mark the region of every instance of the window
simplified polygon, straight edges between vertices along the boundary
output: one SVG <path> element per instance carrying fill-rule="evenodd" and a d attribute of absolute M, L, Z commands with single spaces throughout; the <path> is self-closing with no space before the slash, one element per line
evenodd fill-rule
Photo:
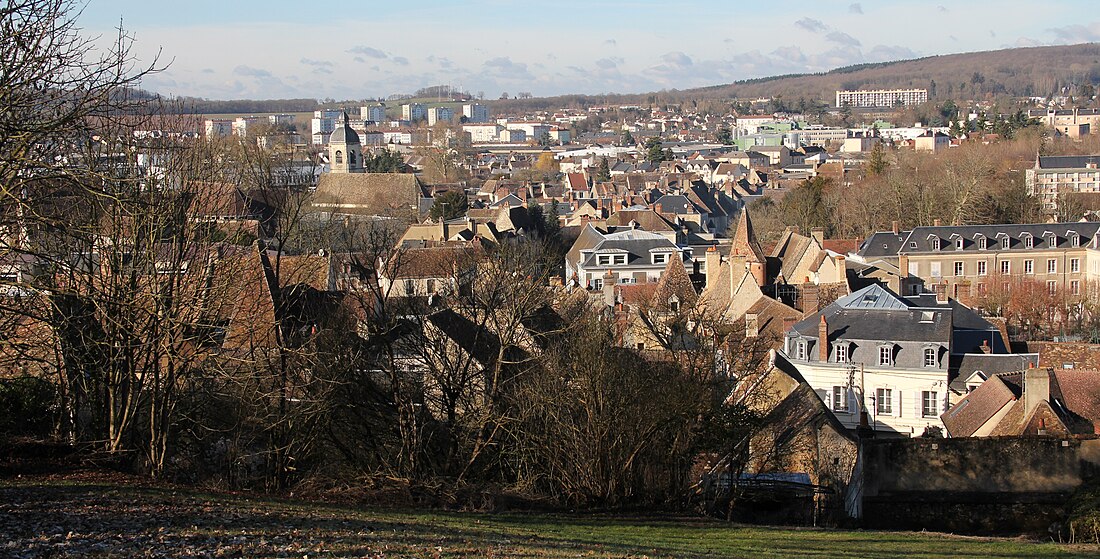
<path fill-rule="evenodd" d="M 954 264 L 954 276 L 964 276 L 964 263 L 960 261 L 956 261 Z"/>
<path fill-rule="evenodd" d="M 886 388 L 877 388 L 875 396 L 876 413 L 879 414 L 888 415 L 892 414 L 892 389 Z"/>
<path fill-rule="evenodd" d="M 1070 273 L 1076 273 L 1080 272 L 1080 258 L 1074 258 L 1070 260 Z"/>
<path fill-rule="evenodd" d="M 602 255 L 598 257 L 598 266 L 607 266 L 611 264 L 611 255 Z"/>
<path fill-rule="evenodd" d="M 962 250 L 963 248 L 964 242 L 962 238 L 958 238 L 955 242 L 955 249 L 958 250 Z"/>
<path fill-rule="evenodd" d="M 1010 245 L 1010 239 L 1008 236 L 1004 236 L 1001 240 L 1001 248 L 1005 250 L 1009 249 Z"/>
<path fill-rule="evenodd" d="M 592 280 L 592 289 L 598 290 L 602 290 L 603 288 L 603 282 L 602 278 L 597 278 Z"/>
<path fill-rule="evenodd" d="M 977 285 L 977 289 L 978 295 L 982 296 L 987 295 L 988 291 L 987 286 L 987 284 L 983 282 L 979 282 Z"/>
<path fill-rule="evenodd" d="M 1048 293 L 1054 296 L 1057 292 L 1057 281 L 1053 280 L 1047 282 Z"/>
<path fill-rule="evenodd" d="M 1077 279 L 1070 282 L 1070 289 L 1072 295 L 1080 295 L 1080 283 Z"/>
<path fill-rule="evenodd" d="M 916 241 L 911 241 L 910 244 L 910 249 L 917 249 L 917 245 Z"/>
<path fill-rule="evenodd" d="M 940 239 L 938 238 L 933 238 L 931 242 L 933 251 L 939 251 L 940 249 Z"/>
<path fill-rule="evenodd" d="M 931 262 L 930 264 L 931 276 L 937 278 L 941 276 L 941 262 Z"/>
<path fill-rule="evenodd" d="M 795 347 L 795 358 L 799 360 L 806 360 L 807 350 L 807 346 L 806 341 L 802 340 L 797 340 Z"/>
<path fill-rule="evenodd" d="M 669 253 L 654 253 L 652 257 L 654 264 L 664 264 L 668 262 L 669 257 Z"/>
<path fill-rule="evenodd" d="M 613 263 L 616 265 L 625 265 L 627 259 L 626 255 L 619 254 L 613 256 Z"/>
<path fill-rule="evenodd" d="M 843 386 L 834 386 L 832 393 L 832 402 L 834 411 L 842 411 L 844 412 L 849 411 L 847 388 Z"/>
<path fill-rule="evenodd" d="M 415 293 L 416 289 L 416 284 L 414 280 L 410 279 L 406 279 L 404 282 L 405 295 L 410 295 Z"/>
<path fill-rule="evenodd" d="M 922 391 L 922 396 L 921 411 L 923 417 L 937 417 L 938 399 L 936 391 Z"/>
<path fill-rule="evenodd" d="M 977 273 L 979 276 L 983 276 L 987 275 L 987 261 L 977 261 Z"/>
<path fill-rule="evenodd" d="M 337 150 L 335 153 L 335 163 L 338 164 L 342 164 L 343 162 L 343 155 L 341 151 Z"/>
<path fill-rule="evenodd" d="M 1076 234 L 1074 234 L 1070 236 L 1071 245 L 1074 249 L 1080 247 L 1080 236 Z"/>
<path fill-rule="evenodd" d="M 1047 241 L 1048 248 L 1056 248 L 1057 242 L 1057 237 L 1054 235 L 1050 235 L 1052 236 L 1048 237 L 1048 243 Z"/>
<path fill-rule="evenodd" d="M 1034 274 L 1034 260 L 1024 260 L 1024 274 Z"/>
<path fill-rule="evenodd" d="M 889 346 L 880 346 L 880 351 L 879 364 L 884 366 L 888 366 L 892 364 L 892 348 Z"/>
<path fill-rule="evenodd" d="M 1034 247 L 1034 238 L 1030 236 L 1026 236 L 1024 239 L 1025 243 L 1025 248 L 1030 249 Z"/>
<path fill-rule="evenodd" d="M 980 251 L 981 250 L 987 250 L 987 238 L 985 237 L 979 237 L 978 242 Z"/>
<path fill-rule="evenodd" d="M 1011 267 L 1009 261 L 1005 260 L 1006 261 L 1001 261 L 1000 266 L 1000 271 L 1002 275 L 1006 275 L 1010 274 Z"/>
<path fill-rule="evenodd" d="M 848 363 L 849 359 L 848 352 L 848 346 L 844 344 L 840 344 L 836 346 L 835 353 L 835 362 L 840 363 Z"/>
<path fill-rule="evenodd" d="M 1047 274 L 1053 274 L 1057 272 L 1057 259 L 1047 259 Z"/>
<path fill-rule="evenodd" d="M 935 348 L 924 348 L 924 367 L 935 367 L 937 363 L 936 354 L 937 353 Z"/>
<path fill-rule="evenodd" d="M 436 291 L 436 279 L 427 279 L 426 284 L 427 294 L 434 294 Z"/>

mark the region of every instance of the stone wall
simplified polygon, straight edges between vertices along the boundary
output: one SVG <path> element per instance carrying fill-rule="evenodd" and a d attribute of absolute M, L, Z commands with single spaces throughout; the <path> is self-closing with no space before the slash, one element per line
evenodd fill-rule
<path fill-rule="evenodd" d="M 923 529 L 963 533 L 1044 533 L 1064 517 L 1064 504 L 1073 491 L 1087 478 L 1100 473 L 1100 440 L 1063 439 L 1047 437 L 1024 438 L 979 438 L 876 440 L 864 441 L 863 522 L 869 528 Z"/>

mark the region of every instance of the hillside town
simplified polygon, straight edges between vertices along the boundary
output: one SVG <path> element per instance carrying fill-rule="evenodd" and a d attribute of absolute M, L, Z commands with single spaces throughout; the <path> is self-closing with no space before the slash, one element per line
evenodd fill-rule
<path fill-rule="evenodd" d="M 95 79 L 37 88 L 39 73 L 4 89 L 0 161 L 0 409 L 4 434 L 0 474 L 18 473 L 43 453 L 178 483 L 294 494 L 300 488 L 393 492 L 396 504 L 465 508 L 517 506 L 682 511 L 739 522 L 1063 537 L 1092 539 L 1100 530 L 1078 532 L 1067 502 L 1094 487 L 1100 446 L 1100 103 L 1094 89 L 1070 85 L 1043 97 L 943 96 L 934 87 L 837 89 L 828 101 L 764 98 L 529 108 L 520 97 L 488 100 L 444 85 L 427 95 L 320 104 L 312 113 L 194 115 L 141 94 L 140 79 L 111 76 L 109 69 Z"/>

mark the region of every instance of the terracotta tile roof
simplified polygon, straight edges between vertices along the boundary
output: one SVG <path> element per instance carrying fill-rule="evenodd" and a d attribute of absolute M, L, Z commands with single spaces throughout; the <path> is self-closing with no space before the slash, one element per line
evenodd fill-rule
<path fill-rule="evenodd" d="M 969 437 L 1006 405 L 1016 400 L 1016 396 L 1010 388 L 997 376 L 993 376 L 983 383 L 949 410 L 940 416 L 951 437 Z"/>

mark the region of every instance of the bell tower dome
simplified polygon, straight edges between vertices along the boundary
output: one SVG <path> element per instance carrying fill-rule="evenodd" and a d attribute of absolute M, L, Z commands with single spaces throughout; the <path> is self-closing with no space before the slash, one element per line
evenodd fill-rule
<path fill-rule="evenodd" d="M 329 145 L 328 149 L 331 173 L 363 173 L 362 148 L 358 135 L 350 126 L 348 114 L 344 111 L 336 124 L 335 128 L 329 139 Z"/>

